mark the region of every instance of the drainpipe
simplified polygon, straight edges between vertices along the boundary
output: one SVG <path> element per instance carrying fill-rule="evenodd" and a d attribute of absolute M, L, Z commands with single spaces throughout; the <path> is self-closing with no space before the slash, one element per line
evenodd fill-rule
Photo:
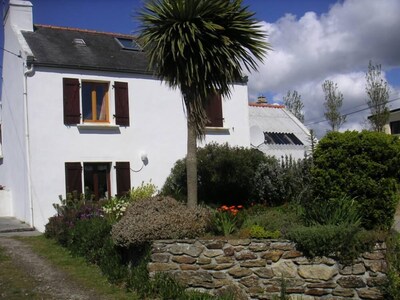
<path fill-rule="evenodd" d="M 26 66 L 24 63 L 24 70 L 25 68 L 24 75 L 24 112 L 26 148 L 26 158 L 27 170 L 28 178 L 27 176 L 28 184 L 28 197 L 30 208 L 30 223 L 32 228 L 34 228 L 34 212 L 32 192 L 31 173 L 31 158 L 30 149 L 29 126 L 28 102 L 28 83 L 27 78 L 34 76 L 33 56 L 28 56 L 26 62 Z"/>

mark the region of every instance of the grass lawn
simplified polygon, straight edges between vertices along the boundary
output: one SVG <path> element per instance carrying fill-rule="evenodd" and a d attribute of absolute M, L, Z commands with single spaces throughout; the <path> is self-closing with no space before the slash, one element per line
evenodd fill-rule
<path fill-rule="evenodd" d="M 137 299 L 136 295 L 129 293 L 122 287 L 120 287 L 110 284 L 107 280 L 101 273 L 98 267 L 94 265 L 90 265 L 82 258 L 78 257 L 74 257 L 64 248 L 56 244 L 56 242 L 43 236 L 38 236 L 34 237 L 18 237 L 19 240 L 30 245 L 33 251 L 64 272 L 73 280 L 79 283 L 83 288 L 94 289 L 99 295 L 109 299 Z M 0 271 L 1 276 L 9 277 L 6 271 L 3 272 L 3 266 Z M 30 299 L 43 299 L 41 298 L 27 297 Z M 17 297 L 18 298 L 6 298 L 9 299 L 21 299 Z M 25 286 L 22 283 L 21 286 Z"/>

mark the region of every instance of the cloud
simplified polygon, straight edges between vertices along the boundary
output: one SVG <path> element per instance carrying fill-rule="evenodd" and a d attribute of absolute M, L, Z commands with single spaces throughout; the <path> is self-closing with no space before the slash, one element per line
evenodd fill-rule
<path fill-rule="evenodd" d="M 254 99 L 261 93 L 274 95 L 272 99 L 282 99 L 288 90 L 296 90 L 301 94 L 305 107 L 306 124 L 324 119 L 324 96 L 321 86 L 324 80 L 329 79 L 337 83 L 340 91 L 344 94 L 344 101 L 342 109 L 344 113 L 365 108 L 365 75 L 369 60 L 381 64 L 384 71 L 396 70 L 400 68 L 400 17 L 400 1 L 396 0 L 345 0 L 332 6 L 326 14 L 318 15 L 313 12 L 307 12 L 298 19 L 293 14 L 287 14 L 274 23 L 263 22 L 262 26 L 269 33 L 268 41 L 274 49 L 269 52 L 265 61 L 259 68 L 259 72 L 254 72 L 249 75 L 249 98 Z M 343 129 L 361 129 L 369 111 L 362 111 L 356 114 L 349 115 Z M 313 123 L 314 128 L 322 134 L 328 127 L 327 123 Z M 392 97 L 400 94 L 398 84 L 397 89 L 392 87 Z"/>

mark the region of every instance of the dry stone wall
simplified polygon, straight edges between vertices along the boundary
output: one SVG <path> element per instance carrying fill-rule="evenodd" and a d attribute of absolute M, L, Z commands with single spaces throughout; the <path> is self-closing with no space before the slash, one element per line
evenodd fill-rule
<path fill-rule="evenodd" d="M 239 299 L 272 299 L 275 295 L 279 295 L 284 281 L 286 292 L 294 299 L 383 299 L 381 288 L 386 281 L 386 277 L 385 244 L 376 244 L 372 252 L 365 253 L 350 265 L 343 265 L 332 259 L 324 257 L 310 260 L 303 256 L 290 241 L 280 240 L 257 240 L 243 239 L 241 240 L 161 240 L 153 242 L 151 260 L 148 267 L 151 276 L 158 272 L 166 272 L 171 274 L 191 289 L 195 289 L 218 295 L 228 289 L 233 290 Z"/>

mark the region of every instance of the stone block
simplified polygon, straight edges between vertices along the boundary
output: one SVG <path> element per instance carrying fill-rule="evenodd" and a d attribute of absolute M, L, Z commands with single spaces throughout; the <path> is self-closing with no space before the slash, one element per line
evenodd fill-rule
<path fill-rule="evenodd" d="M 223 251 L 225 256 L 233 256 L 235 252 L 234 248 L 230 246 L 223 249 Z"/>
<path fill-rule="evenodd" d="M 235 256 L 236 260 L 240 261 L 245 260 L 249 260 L 258 258 L 256 257 L 258 256 L 254 253 L 250 251 L 242 251 L 238 253 L 237 252 Z"/>
<path fill-rule="evenodd" d="M 239 280 L 239 284 L 240 283 L 247 287 L 253 287 L 258 286 L 260 285 L 260 281 L 258 277 L 253 275 L 246 277 Z"/>
<path fill-rule="evenodd" d="M 154 262 L 161 263 L 165 263 L 169 262 L 170 256 L 169 254 L 161 253 L 153 253 L 151 256 L 151 261 Z"/>
<path fill-rule="evenodd" d="M 215 258 L 216 263 L 220 264 L 221 263 L 232 263 L 236 261 L 231 257 L 227 256 L 220 256 Z"/>
<path fill-rule="evenodd" d="M 336 275 L 338 274 L 338 270 L 336 266 L 332 266 L 332 267 L 325 265 L 301 265 L 298 270 L 298 274 L 303 278 L 308 279 L 315 279 L 324 280 L 326 281 L 331 279 Z"/>
<path fill-rule="evenodd" d="M 259 268 L 254 270 L 254 273 L 261 278 L 272 278 L 274 277 L 274 273 L 272 269 L 271 268 L 263 267 L 264 268 Z"/>
<path fill-rule="evenodd" d="M 183 264 L 179 265 L 179 268 L 184 271 L 195 271 L 200 269 L 200 267 L 192 264 Z"/>
<path fill-rule="evenodd" d="M 254 252 L 259 252 L 267 250 L 269 246 L 269 244 L 265 243 L 259 243 L 253 242 L 249 245 L 248 249 Z"/>
<path fill-rule="evenodd" d="M 309 288 L 325 288 L 332 289 L 337 287 L 337 284 L 335 282 L 331 281 L 328 281 L 326 282 L 310 283 L 306 284 L 306 287 Z"/>
<path fill-rule="evenodd" d="M 297 268 L 295 264 L 292 261 L 288 260 L 286 261 L 280 261 L 272 265 L 273 273 L 274 271 L 275 276 L 287 278 L 292 278 L 297 276 Z"/>
<path fill-rule="evenodd" d="M 378 260 L 385 259 L 385 255 L 380 251 L 375 251 L 373 252 L 367 252 L 362 254 L 364 255 L 362 255 L 365 259 L 372 260 Z"/>
<path fill-rule="evenodd" d="M 262 254 L 261 257 L 262 258 L 267 260 L 271 260 L 272 262 L 276 262 L 280 259 L 284 252 L 283 250 L 268 250 Z"/>
<path fill-rule="evenodd" d="M 211 258 L 205 257 L 199 257 L 197 260 L 197 264 L 202 265 L 210 264 L 212 262 Z"/>
<path fill-rule="evenodd" d="M 294 243 L 290 242 L 274 242 L 270 244 L 270 249 L 283 250 L 287 251 L 291 250 L 295 250 L 295 246 Z"/>
<path fill-rule="evenodd" d="M 330 293 L 329 291 L 322 289 L 306 289 L 304 293 L 307 295 L 316 296 L 321 296 L 326 295 Z"/>
<path fill-rule="evenodd" d="M 369 270 L 376 273 L 378 272 L 385 273 L 387 272 L 387 264 L 385 260 L 365 260 L 365 262 L 364 263 L 368 270 Z"/>
<path fill-rule="evenodd" d="M 208 241 L 204 243 L 204 246 L 208 249 L 223 249 L 224 245 L 225 245 L 225 241 L 221 240 L 216 240 L 212 241 Z"/>
<path fill-rule="evenodd" d="M 249 269 L 238 268 L 234 268 L 230 270 L 229 269 L 228 274 L 229 274 L 235 278 L 241 278 L 253 274 L 253 272 Z"/>
<path fill-rule="evenodd" d="M 363 288 L 358 290 L 357 289 L 358 296 L 362 299 L 384 299 L 382 292 L 377 288 Z"/>
<path fill-rule="evenodd" d="M 266 261 L 265 259 L 259 259 L 257 260 L 250 260 L 241 262 L 240 265 L 242 267 L 250 268 L 257 267 L 265 267 L 267 262 Z"/>
<path fill-rule="evenodd" d="M 332 291 L 332 295 L 336 296 L 345 297 L 353 297 L 355 292 L 354 291 L 353 289 L 347 288 L 337 287 Z"/>
<path fill-rule="evenodd" d="M 197 260 L 198 259 L 188 256 L 173 256 L 172 259 L 172 261 L 180 264 L 192 264 L 196 262 Z"/>
<path fill-rule="evenodd" d="M 251 241 L 250 239 L 234 239 L 232 240 L 228 240 L 228 243 L 232 245 L 233 246 L 246 246 L 250 245 Z"/>
<path fill-rule="evenodd" d="M 383 286 L 387 283 L 388 279 L 386 276 L 376 276 L 378 277 L 373 277 L 367 278 L 367 285 L 370 287 L 378 287 Z"/>
<path fill-rule="evenodd" d="M 362 278 L 357 276 L 345 276 L 338 279 L 337 282 L 341 287 L 346 288 L 361 288 L 366 286 L 366 284 Z"/>
<path fill-rule="evenodd" d="M 295 250 L 288 250 L 290 251 L 285 251 L 282 256 L 283 259 L 290 259 L 299 257 L 303 256 L 302 252 Z"/>
<path fill-rule="evenodd" d="M 203 253 L 203 255 L 207 257 L 212 258 L 219 256 L 222 256 L 223 255 L 223 251 L 219 249 L 214 249 L 216 250 L 205 250 Z"/>

